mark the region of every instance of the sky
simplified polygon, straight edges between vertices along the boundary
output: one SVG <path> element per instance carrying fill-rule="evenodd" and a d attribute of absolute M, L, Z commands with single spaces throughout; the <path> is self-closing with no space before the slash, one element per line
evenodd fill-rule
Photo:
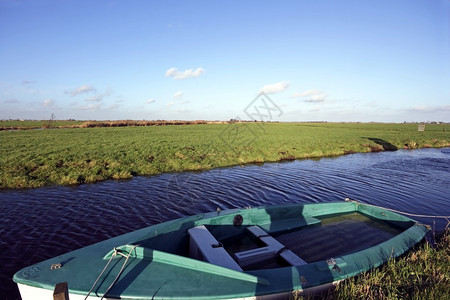
<path fill-rule="evenodd" d="M 56 119 L 99 120 L 230 120 L 365 122 L 395 122 L 450 121 L 450 0 L 353 0 L 239 1 L 59 0 L 0 0 L 0 119 L 50 119 L 53 113 Z"/>

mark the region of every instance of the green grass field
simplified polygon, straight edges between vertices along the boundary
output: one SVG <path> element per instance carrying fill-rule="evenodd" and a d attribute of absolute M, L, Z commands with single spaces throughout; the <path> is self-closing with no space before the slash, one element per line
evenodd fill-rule
<path fill-rule="evenodd" d="M 94 182 L 110 179 L 123 179 L 138 175 L 151 175 L 167 172 L 208 169 L 250 163 L 334 156 L 357 152 L 370 152 L 406 148 L 441 147 L 450 146 L 450 125 L 426 125 L 425 132 L 417 132 L 417 124 L 332 123 L 235 123 L 233 124 L 216 124 L 138 127 L 70 128 L 46 130 L 0 131 L 0 188 L 21 188 L 38 187 L 46 185 L 68 185 Z"/>

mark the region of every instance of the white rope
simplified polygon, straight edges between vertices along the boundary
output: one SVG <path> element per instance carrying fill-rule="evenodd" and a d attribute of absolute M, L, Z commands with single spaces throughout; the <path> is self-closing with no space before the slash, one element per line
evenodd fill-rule
<path fill-rule="evenodd" d="M 104 298 L 110 290 L 115 284 L 121 275 L 124 269 L 127 262 L 133 251 L 138 245 L 134 245 L 131 249 L 126 257 L 125 261 L 116 277 L 111 284 L 107 289 L 101 298 L 101 300 L 104 299 Z M 119 252 L 119 254 L 125 257 L 122 253 Z"/>
<path fill-rule="evenodd" d="M 114 251 L 109 260 L 99 275 L 95 281 L 93 285 L 86 296 L 84 300 L 86 300 L 89 296 L 95 287 L 98 281 L 101 277 L 109 265 L 112 260 L 117 254 L 117 250 L 118 249 L 114 248 Z"/>
<path fill-rule="evenodd" d="M 109 260 L 95 281 L 93 285 L 86 296 L 84 300 L 86 300 L 94 289 L 102 275 L 108 267 L 113 258 L 119 254 L 120 255 L 126 258 L 119 272 L 116 277 L 111 284 L 107 289 L 103 296 L 100 298 L 103 299 L 117 281 L 122 273 L 128 260 L 131 255 L 132 251 L 139 245 L 134 245 L 129 252 L 128 255 L 124 255 L 124 254 L 118 251 L 118 249 L 114 248 L 113 251 L 114 251 L 111 256 Z"/>
<path fill-rule="evenodd" d="M 440 216 L 430 215 L 414 214 L 397 210 L 375 205 L 364 203 L 360 201 L 354 200 L 352 200 L 348 198 L 347 198 L 344 200 L 348 202 L 350 201 L 360 204 L 373 207 L 384 209 L 389 211 L 415 217 L 432 218 L 439 218 L 446 219 L 449 223 L 450 216 Z"/>

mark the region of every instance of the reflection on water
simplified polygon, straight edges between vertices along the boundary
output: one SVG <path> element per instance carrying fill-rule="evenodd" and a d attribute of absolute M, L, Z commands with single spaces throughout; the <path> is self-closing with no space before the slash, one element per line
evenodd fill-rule
<path fill-rule="evenodd" d="M 0 295 L 5 299 L 18 299 L 18 291 L 10 278 L 16 271 L 33 263 L 118 235 L 147 226 L 172 219 L 204 212 L 238 207 L 276 204 L 342 201 L 347 197 L 364 201 L 368 203 L 420 214 L 450 215 L 450 209 L 448 193 L 450 189 L 450 148 L 372 153 L 368 154 L 354 154 L 340 157 L 228 168 L 196 173 L 163 174 L 151 177 L 138 177 L 128 181 L 112 181 L 73 187 L 53 187 L 16 191 L 0 191 L 0 249 L 2 256 L 0 279 Z M 444 228 L 446 220 L 436 220 L 436 228 Z M 419 219 L 419 221 L 433 225 L 432 219 Z"/>

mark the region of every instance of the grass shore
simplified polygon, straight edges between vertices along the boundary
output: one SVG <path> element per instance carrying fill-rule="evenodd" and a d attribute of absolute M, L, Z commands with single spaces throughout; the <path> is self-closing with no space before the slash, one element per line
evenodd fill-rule
<path fill-rule="evenodd" d="M 69 185 L 95 182 L 110 179 L 124 179 L 139 175 L 152 175 L 169 172 L 200 170 L 251 163 L 258 163 L 341 155 L 359 152 L 374 152 L 406 148 L 411 149 L 430 147 L 450 147 L 450 124 L 426 125 L 425 132 L 418 132 L 416 124 L 340 123 L 233 123 L 231 124 L 211 124 L 129 127 L 64 128 L 56 129 L 5 131 L 0 131 L 0 189 L 30 188 L 48 185 Z"/>
<path fill-rule="evenodd" d="M 390 260 L 387 264 L 340 283 L 326 294 L 321 296 L 320 299 L 330 300 L 351 299 L 377 300 L 382 299 L 450 299 L 450 230 L 448 227 L 439 239 L 435 246 L 431 246 L 428 242 L 424 243 L 400 258 Z M 315 299 L 310 297 L 305 297 L 293 295 L 293 299 Z"/>

